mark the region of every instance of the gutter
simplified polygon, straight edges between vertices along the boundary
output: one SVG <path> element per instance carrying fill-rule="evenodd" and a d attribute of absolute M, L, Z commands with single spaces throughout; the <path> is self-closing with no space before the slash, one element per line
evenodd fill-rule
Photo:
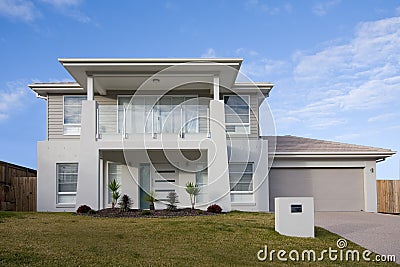
<path fill-rule="evenodd" d="M 36 98 L 43 99 L 47 101 L 48 99 L 48 97 L 46 96 L 42 96 L 38 93 L 36 91 Z"/>

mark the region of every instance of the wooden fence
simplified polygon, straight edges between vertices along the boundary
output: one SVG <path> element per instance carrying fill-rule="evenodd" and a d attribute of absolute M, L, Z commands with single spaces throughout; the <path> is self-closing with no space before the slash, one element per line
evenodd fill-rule
<path fill-rule="evenodd" d="M 400 180 L 377 180 L 377 190 L 378 208 L 378 212 L 396 214 L 400 214 Z"/>
<path fill-rule="evenodd" d="M 0 192 L 1 196 L 0 197 L 0 210 L 25 211 L 36 211 L 37 193 L 37 187 L 36 183 L 37 179 L 36 177 L 11 177 L 10 185 L 1 185 Z"/>

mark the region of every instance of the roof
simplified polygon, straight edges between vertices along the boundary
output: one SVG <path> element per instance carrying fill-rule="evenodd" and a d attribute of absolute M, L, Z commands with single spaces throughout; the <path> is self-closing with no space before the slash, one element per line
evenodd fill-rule
<path fill-rule="evenodd" d="M 261 93 L 259 99 L 263 99 L 267 96 L 274 85 L 271 83 L 239 83 L 235 82 L 243 60 L 242 58 L 59 58 L 58 60 L 69 73 L 76 82 L 48 83 L 35 83 L 28 86 L 39 95 L 45 97 L 49 93 L 85 93 L 87 85 L 87 76 L 93 77 L 93 81 L 95 92 L 105 96 L 107 90 L 130 90 L 133 88 L 148 88 L 152 90 L 159 90 L 158 87 L 167 88 L 172 88 L 178 85 L 186 84 L 193 82 L 213 84 L 215 75 L 219 74 L 219 83 L 222 88 L 229 88 L 236 90 Z M 156 85 L 151 83 L 155 74 L 162 82 Z"/>
<path fill-rule="evenodd" d="M 276 136 L 276 140 L 274 136 L 264 136 L 263 139 L 267 139 L 269 142 L 270 151 L 276 142 L 275 155 L 278 156 L 291 156 L 301 157 L 321 155 L 330 156 L 341 157 L 360 157 L 385 158 L 397 153 L 389 149 L 380 148 L 360 145 L 329 141 L 287 135 L 285 136 Z"/>
<path fill-rule="evenodd" d="M 101 63 L 151 63 L 149 64 L 158 63 L 175 64 L 193 62 L 207 62 L 224 63 L 222 64 L 231 63 L 236 63 L 241 64 L 243 60 L 242 58 L 59 58 L 58 61 L 63 64 L 67 64 L 76 63 L 80 64 Z"/>

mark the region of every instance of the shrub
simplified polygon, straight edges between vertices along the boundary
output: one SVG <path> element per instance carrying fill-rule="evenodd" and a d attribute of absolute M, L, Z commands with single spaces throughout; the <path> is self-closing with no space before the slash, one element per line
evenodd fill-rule
<path fill-rule="evenodd" d="M 98 212 L 92 209 L 90 210 L 89 210 L 87 214 L 91 214 L 89 215 L 95 214 Z"/>
<path fill-rule="evenodd" d="M 153 213 L 149 210 L 143 210 L 141 213 L 141 215 L 150 215 Z"/>
<path fill-rule="evenodd" d="M 89 212 L 91 210 L 92 210 L 89 206 L 85 205 L 81 205 L 77 210 L 76 212 L 80 214 L 85 214 Z"/>
<path fill-rule="evenodd" d="M 217 213 L 221 213 L 222 212 L 222 208 L 218 205 L 216 204 L 212 204 L 214 205 L 210 205 L 207 209 L 207 212 Z"/>
<path fill-rule="evenodd" d="M 174 210 L 176 210 L 177 206 L 176 204 L 178 201 L 178 196 L 176 192 L 175 191 L 171 191 L 167 196 L 167 200 L 168 202 L 167 207 L 168 205 L 167 209 L 171 211 Z"/>
<path fill-rule="evenodd" d="M 118 203 L 120 206 L 120 211 L 124 212 L 129 211 L 130 208 L 132 204 L 131 198 L 128 195 L 124 194 L 121 199 L 119 203 Z"/>

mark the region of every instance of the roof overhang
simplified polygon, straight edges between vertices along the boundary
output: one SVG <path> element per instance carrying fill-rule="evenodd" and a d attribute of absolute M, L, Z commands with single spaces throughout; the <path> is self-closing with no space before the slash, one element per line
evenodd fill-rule
<path fill-rule="evenodd" d="M 60 58 L 59 61 L 66 69 L 82 88 L 86 92 L 87 80 L 87 76 L 92 76 L 94 81 L 94 87 L 97 92 L 101 94 L 105 94 L 107 90 L 129 90 L 136 89 L 144 83 L 157 76 L 158 83 L 146 87 L 154 89 L 171 87 L 176 84 L 199 83 L 213 83 L 213 77 L 219 74 L 219 82 L 222 87 L 231 88 L 235 81 L 243 59 L 239 58 L 214 58 L 210 59 L 200 58 L 173 58 L 169 59 L 153 58 Z"/>
<path fill-rule="evenodd" d="M 237 82 L 232 86 L 232 91 L 237 93 L 240 94 L 250 93 L 254 93 L 258 95 L 259 103 L 259 105 L 263 102 L 266 97 L 268 97 L 270 92 L 274 86 L 274 84 L 273 83 L 263 82 Z"/>
<path fill-rule="evenodd" d="M 77 94 L 81 94 L 85 92 L 85 91 L 80 85 L 80 84 L 72 82 L 67 82 L 65 83 L 35 83 L 28 85 L 38 96 L 46 97 L 49 93 L 52 94 L 60 93 L 61 94 L 65 93 L 72 94 L 76 93 Z"/>

